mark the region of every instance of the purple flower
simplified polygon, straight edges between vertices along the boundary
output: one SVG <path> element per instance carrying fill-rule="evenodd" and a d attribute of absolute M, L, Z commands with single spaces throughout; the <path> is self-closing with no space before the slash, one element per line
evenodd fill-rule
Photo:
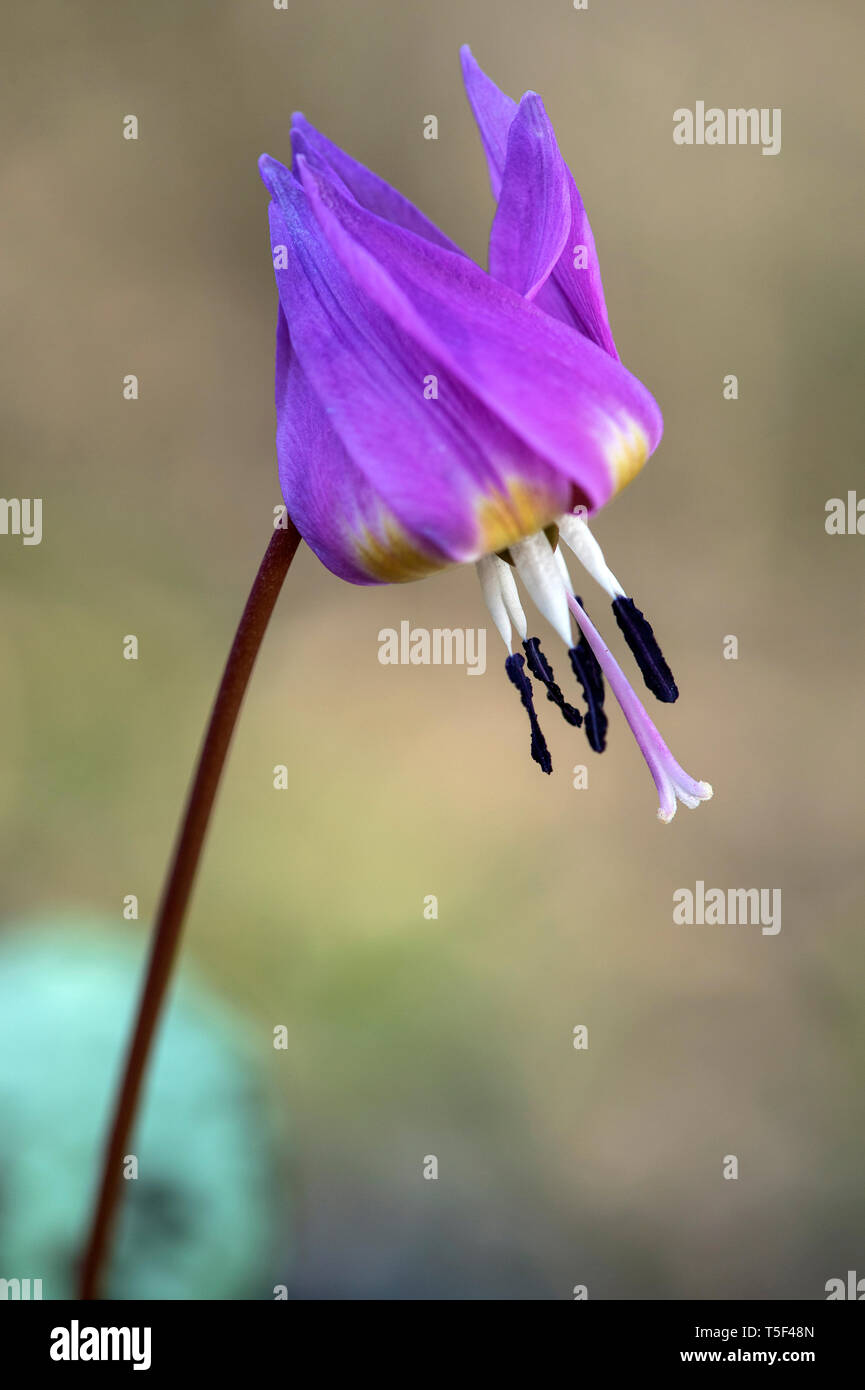
<path fill-rule="evenodd" d="M 711 795 L 710 786 L 689 779 L 672 757 L 575 595 L 562 554 L 564 542 L 608 593 L 619 625 L 653 694 L 669 703 L 679 694 L 648 623 L 607 567 L 585 521 L 634 477 L 662 438 L 662 416 L 651 394 L 621 363 L 611 334 L 591 227 L 539 95 L 528 91 L 518 104 L 499 91 L 463 49 L 464 78 L 488 160 L 496 209 L 490 236 L 489 273 L 483 271 L 399 193 L 322 136 L 299 114 L 292 119 L 292 170 L 264 155 L 259 167 L 270 194 L 271 245 L 279 295 L 276 365 L 277 445 L 281 486 L 289 513 L 307 543 L 334 574 L 357 584 L 410 581 L 453 563 L 476 563 L 484 596 L 509 653 L 505 667 L 531 719 L 533 757 L 546 772 L 552 766 L 535 711 L 530 671 L 570 724 L 582 724 L 596 752 L 605 745 L 604 675 L 618 698 L 658 786 L 662 819 Z M 530 638 L 516 578 L 564 641 L 587 706 L 585 715 L 568 703 L 536 638 Z M 513 628 L 526 655 L 513 652 Z M 574 646 L 571 613 L 581 633 Z"/>

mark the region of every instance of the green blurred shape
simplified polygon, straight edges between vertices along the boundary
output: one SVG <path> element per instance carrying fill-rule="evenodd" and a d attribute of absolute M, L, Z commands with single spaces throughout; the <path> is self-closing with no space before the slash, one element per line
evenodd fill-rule
<path fill-rule="evenodd" d="M 138 1126 L 127 1148 L 138 1158 L 138 1179 L 123 1181 L 123 1205 L 105 1291 L 114 1299 L 216 1299 L 272 1296 L 275 1235 L 286 1226 L 285 1200 L 276 1175 L 283 1128 L 262 1079 L 260 1062 L 238 1020 L 202 985 L 184 975 L 171 992 L 146 1083 Z M 88 919 L 60 916 L 11 925 L 0 934 L 0 1278 L 42 1279 L 42 1298 L 74 1297 L 76 1264 L 97 1180 L 100 1154 L 141 978 L 144 938 L 127 939 Z"/>

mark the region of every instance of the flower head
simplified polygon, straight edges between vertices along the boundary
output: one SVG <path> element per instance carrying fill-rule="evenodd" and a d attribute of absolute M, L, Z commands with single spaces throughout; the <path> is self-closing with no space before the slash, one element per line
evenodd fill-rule
<path fill-rule="evenodd" d="M 662 437 L 662 416 L 650 392 L 621 363 L 610 330 L 593 236 L 579 195 L 539 96 L 529 91 L 518 104 L 499 91 L 463 49 L 464 78 L 486 153 L 497 207 L 490 236 L 488 273 L 475 264 L 404 197 L 325 138 L 299 114 L 292 119 L 292 170 L 264 155 L 259 164 L 270 195 L 271 242 L 279 296 L 276 369 L 277 443 L 281 486 L 290 515 L 305 540 L 334 574 L 357 584 L 410 581 L 453 563 L 476 562 L 487 603 L 509 652 L 505 668 L 531 718 L 533 756 L 545 771 L 552 770 L 524 663 L 571 725 L 584 722 L 556 681 L 536 638 L 529 638 L 513 572 L 565 640 L 587 704 L 586 733 L 598 752 L 605 746 L 604 676 L 606 672 L 659 785 L 662 814 L 679 798 L 693 803 L 712 792 L 679 770 L 572 591 L 558 540 L 568 543 L 612 596 L 617 619 L 652 691 L 664 701 L 678 693 L 648 624 L 611 574 L 584 523 L 637 473 Z M 526 657 L 512 651 L 512 623 L 523 641 Z M 575 647 L 571 639 L 571 610 L 583 635 Z"/>

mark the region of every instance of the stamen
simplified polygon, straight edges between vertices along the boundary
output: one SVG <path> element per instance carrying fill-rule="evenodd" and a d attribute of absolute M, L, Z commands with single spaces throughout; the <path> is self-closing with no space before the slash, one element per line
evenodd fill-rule
<path fill-rule="evenodd" d="M 592 648 L 581 630 L 579 643 L 568 650 L 573 671 L 582 688 L 587 707 L 585 718 L 586 736 L 594 752 L 601 753 L 605 750 L 608 721 L 603 708 L 605 693 L 603 673 Z M 568 603 L 572 597 L 568 594 Z"/>
<path fill-rule="evenodd" d="M 643 707 L 617 662 L 586 614 L 579 600 L 569 593 L 568 603 L 585 639 L 603 670 L 626 717 L 655 782 L 660 802 L 658 813 L 660 819 L 668 823 L 675 816 L 677 800 L 692 809 L 714 794 L 710 784 L 691 778 L 676 761 Z"/>
<path fill-rule="evenodd" d="M 496 555 L 486 555 L 477 562 L 476 567 L 484 598 L 495 625 L 507 648 L 508 652 L 512 652 L 512 623 L 523 642 L 527 636 L 527 624 L 517 590 L 512 568 Z"/>
<path fill-rule="evenodd" d="M 505 664 L 506 672 L 510 681 L 520 693 L 522 703 L 527 712 L 531 728 L 531 756 L 546 774 L 552 773 L 552 764 L 549 752 L 534 709 L 532 688 L 531 683 L 524 669 L 524 659 L 519 653 L 508 655 Z"/>
<path fill-rule="evenodd" d="M 655 638 L 652 627 L 630 597 L 616 597 L 612 604 L 617 623 L 639 667 L 646 685 L 660 702 L 675 703 L 679 693 L 675 680 Z"/>
<path fill-rule="evenodd" d="M 602 549 L 582 518 L 571 513 L 559 518 L 559 532 L 561 537 L 596 581 L 610 596 L 617 623 L 640 669 L 647 687 L 661 702 L 674 703 L 679 693 L 672 673 L 662 653 L 649 623 L 606 564 Z"/>
<path fill-rule="evenodd" d="M 478 560 L 476 567 L 484 598 L 494 623 L 510 654 L 512 650 L 512 635 L 511 622 L 504 600 L 495 556 L 487 555 Z"/>
<path fill-rule="evenodd" d="M 625 591 L 606 563 L 601 547 L 582 518 L 570 513 L 559 518 L 559 534 L 596 582 L 608 593 L 611 598 L 624 597 Z"/>
<path fill-rule="evenodd" d="M 555 681 L 553 671 L 539 644 L 539 638 L 528 638 L 523 644 L 529 669 L 534 676 L 545 685 L 548 700 L 558 707 L 567 723 L 578 728 L 582 723 L 582 716 L 578 710 L 565 701 L 561 688 Z"/>
<path fill-rule="evenodd" d="M 555 554 L 546 535 L 541 532 L 524 539 L 510 548 L 518 574 L 533 601 L 541 613 L 561 637 L 566 646 L 570 646 L 572 639 L 571 621 L 559 567 L 555 559 Z"/>
<path fill-rule="evenodd" d="M 523 642 L 527 639 L 527 621 L 520 600 L 514 575 L 513 567 L 495 557 L 500 584 L 502 597 L 509 617 Z"/>

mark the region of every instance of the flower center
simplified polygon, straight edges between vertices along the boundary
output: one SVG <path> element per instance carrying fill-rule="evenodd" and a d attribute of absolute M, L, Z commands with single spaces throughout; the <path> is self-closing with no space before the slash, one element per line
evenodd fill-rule
<path fill-rule="evenodd" d="M 570 514 L 560 517 L 554 536 L 541 531 L 510 547 L 506 555 L 487 554 L 477 565 L 482 590 L 496 627 L 507 648 L 506 673 L 519 692 L 530 721 L 532 758 L 549 774 L 553 764 L 537 716 L 529 673 L 544 686 L 547 696 L 571 726 L 583 726 L 592 750 L 602 752 L 606 746 L 605 677 L 624 713 L 655 782 L 659 797 L 659 818 L 671 821 L 679 801 L 692 809 L 713 795 L 710 784 L 692 779 L 676 761 L 574 591 L 559 540 L 566 544 L 610 597 L 616 622 L 640 669 L 647 688 L 663 703 L 673 703 L 679 691 L 649 622 L 607 566 L 600 547 L 582 519 Z M 528 628 L 515 579 L 519 578 L 535 604 L 564 642 L 587 708 L 584 715 L 567 701 L 537 638 L 528 636 Z M 513 628 L 520 637 L 526 658 L 512 651 Z M 572 641 L 572 617 L 580 631 L 576 645 Z"/>

